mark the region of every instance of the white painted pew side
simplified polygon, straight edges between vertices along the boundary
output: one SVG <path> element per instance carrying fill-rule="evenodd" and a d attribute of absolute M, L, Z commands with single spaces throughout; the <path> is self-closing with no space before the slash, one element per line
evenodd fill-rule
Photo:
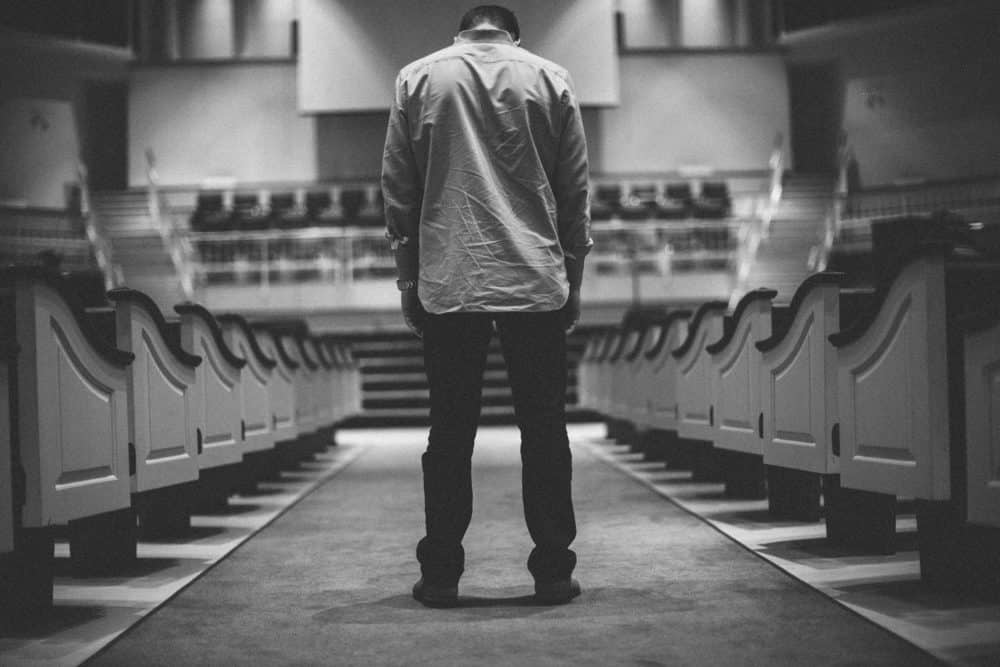
<path fill-rule="evenodd" d="M 13 337 L 3 333 L 0 337 L 0 555 L 14 551 L 14 520 L 13 473 L 11 439 L 11 431 L 12 425 L 10 417 L 11 368 L 16 362 L 16 357 L 19 349 Z"/>
<path fill-rule="evenodd" d="M 619 330 L 613 333 L 598 363 L 598 377 L 597 388 L 598 392 L 597 405 L 598 411 L 606 417 L 611 417 L 613 404 L 612 383 L 614 372 L 614 361 L 617 352 L 624 343 L 625 333 Z"/>
<path fill-rule="evenodd" d="M 712 373 L 711 360 L 706 350 L 709 345 L 719 339 L 723 332 L 723 321 L 727 305 L 724 301 L 702 303 L 692 319 L 688 334 L 681 346 L 672 351 L 676 364 L 677 432 L 680 437 L 693 440 L 714 441 L 716 435 L 712 389 Z"/>
<path fill-rule="evenodd" d="M 284 330 L 276 330 L 277 340 L 286 354 L 297 366 L 294 372 L 295 404 L 295 420 L 299 438 L 307 436 L 316 430 L 316 418 L 314 397 L 311 390 L 312 382 L 311 375 L 314 371 L 307 366 L 297 342 L 295 334 Z"/>
<path fill-rule="evenodd" d="M 722 338 L 706 348 L 709 357 L 715 422 L 716 426 L 714 442 L 718 448 L 762 456 L 760 391 L 761 354 L 755 344 L 771 335 L 772 320 L 771 316 L 772 300 L 777 294 L 776 290 L 759 289 L 744 294 L 728 321 Z"/>
<path fill-rule="evenodd" d="M 626 396 L 625 401 L 628 408 L 628 419 L 639 429 L 650 429 L 651 418 L 648 398 L 651 388 L 653 371 L 652 366 L 647 356 L 656 346 L 660 342 L 665 331 L 661 323 L 653 323 L 647 327 L 642 344 L 632 363 L 632 380 L 625 385 Z"/>
<path fill-rule="evenodd" d="M 677 385 L 677 361 L 672 352 L 681 345 L 687 337 L 691 311 L 682 310 L 672 312 L 663 326 L 662 340 L 658 349 L 654 348 L 651 352 L 652 356 L 647 356 L 647 362 L 651 368 L 649 386 L 644 391 L 650 417 L 650 427 L 670 431 L 676 430 L 678 418 Z"/>
<path fill-rule="evenodd" d="M 244 450 L 241 435 L 241 372 L 247 361 L 233 354 L 226 344 L 215 318 L 202 306 L 195 304 L 180 304 L 174 310 L 181 316 L 180 327 L 181 346 L 186 350 L 203 358 L 196 371 L 196 433 L 200 434 L 199 467 L 203 470 L 242 463 Z"/>
<path fill-rule="evenodd" d="M 916 257 L 890 284 L 872 322 L 862 322 L 829 338 L 837 350 L 841 461 L 841 484 L 847 488 L 929 500 L 946 500 L 951 496 L 946 326 L 945 259 L 942 253 Z"/>
<path fill-rule="evenodd" d="M 361 414 L 363 411 L 363 375 L 361 363 L 354 355 L 353 350 L 350 346 L 346 346 L 346 351 L 352 370 L 352 378 L 351 383 L 354 400 L 352 404 L 353 410 L 353 414 Z"/>
<path fill-rule="evenodd" d="M 74 296 L 64 293 L 57 278 L 41 271 L 14 270 L 3 275 L 3 301 L 13 307 L 2 318 L 12 323 L 20 350 L 16 365 L 17 440 L 25 478 L 25 504 L 20 513 L 24 527 L 44 527 L 131 507 L 129 478 L 127 372 L 134 355 L 112 347 L 92 330 Z"/>
<path fill-rule="evenodd" d="M 840 282 L 843 274 L 831 273 L 814 274 L 799 286 L 791 302 L 791 318 L 788 329 L 756 344 L 761 353 L 760 394 L 763 419 L 763 452 L 765 464 L 819 474 L 831 474 L 839 471 L 839 459 L 832 446 L 833 427 L 837 422 L 837 391 L 836 352 L 827 337 L 840 329 Z"/>
<path fill-rule="evenodd" d="M 296 419 L 295 375 L 299 367 L 298 363 L 291 357 L 279 343 L 279 337 L 266 328 L 254 327 L 258 342 L 264 354 L 277 361 L 268 386 L 272 428 L 275 442 L 294 441 L 298 436 L 298 427 Z"/>
<path fill-rule="evenodd" d="M 625 332 L 623 341 L 612 361 L 609 412 L 611 417 L 620 420 L 630 420 L 631 410 L 628 401 L 628 385 L 634 381 L 630 359 L 632 353 L 642 340 L 642 330 L 638 328 L 630 328 Z"/>
<path fill-rule="evenodd" d="M 316 401 L 317 429 L 331 429 L 336 421 L 334 416 L 335 376 L 336 369 L 333 363 L 315 337 L 307 336 L 301 339 L 301 345 L 305 348 L 306 352 L 317 364 L 314 386 Z"/>
<path fill-rule="evenodd" d="M 577 405 L 582 408 L 590 408 L 590 380 L 589 376 L 592 370 L 592 359 L 599 335 L 596 333 L 590 335 L 579 360 L 577 368 Z"/>
<path fill-rule="evenodd" d="M 979 322 L 964 333 L 964 361 L 966 421 L 967 520 L 971 523 L 1000 529 L 1000 316 Z"/>
<path fill-rule="evenodd" d="M 272 416 L 270 385 L 274 378 L 277 361 L 262 350 L 253 331 L 246 320 L 239 315 L 227 314 L 218 318 L 226 345 L 238 356 L 247 362 L 240 375 L 241 383 L 241 422 L 245 453 L 267 451 L 273 449 L 275 444 L 275 436 Z"/>
<path fill-rule="evenodd" d="M 128 381 L 129 397 L 128 426 L 129 440 L 135 448 L 135 470 L 132 477 L 131 492 L 138 493 L 196 481 L 199 475 L 195 414 L 196 402 L 196 370 L 201 358 L 187 353 L 172 340 L 165 321 L 157 305 L 146 294 L 128 289 L 115 289 L 108 293 L 108 298 L 115 303 L 115 311 L 117 346 L 135 355 L 135 360 L 129 368 Z"/>
<path fill-rule="evenodd" d="M 351 401 L 355 400 L 351 393 L 351 366 L 343 348 L 335 343 L 328 335 L 319 340 L 327 356 L 333 364 L 334 369 L 333 382 L 333 418 L 334 422 L 342 421 L 351 414 Z"/>

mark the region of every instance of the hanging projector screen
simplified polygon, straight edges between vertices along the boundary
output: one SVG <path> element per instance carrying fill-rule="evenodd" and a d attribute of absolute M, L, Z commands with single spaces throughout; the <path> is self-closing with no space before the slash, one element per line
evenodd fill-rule
<path fill-rule="evenodd" d="M 408 62 L 451 44 L 463 12 L 476 4 L 463 0 L 404 1 L 396 0 L 299 0 L 299 27 L 298 104 L 301 113 L 326 113 L 388 110 L 396 72 Z M 619 88 L 613 0 L 510 0 L 504 4 L 516 13 L 521 28 L 522 46 L 567 68 L 574 80 L 580 102 L 587 106 L 613 106 L 619 103 Z"/>

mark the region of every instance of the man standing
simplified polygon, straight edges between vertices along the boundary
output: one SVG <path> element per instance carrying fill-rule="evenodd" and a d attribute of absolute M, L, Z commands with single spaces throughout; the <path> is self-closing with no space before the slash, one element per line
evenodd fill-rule
<path fill-rule="evenodd" d="M 429 445 L 422 458 L 427 533 L 416 548 L 422 576 L 413 589 L 414 598 L 431 607 L 457 603 L 457 586 L 464 569 L 463 539 L 472 513 L 471 458 L 481 408 L 482 380 L 493 327 L 498 331 L 511 385 L 517 423 L 521 433 L 522 489 L 525 518 L 535 546 L 527 560 L 538 602 L 566 603 L 581 593 L 579 585 L 571 576 L 577 557 L 569 547 L 576 535 L 571 489 L 571 457 L 565 423 L 566 335 L 578 323 L 584 256 L 590 248 L 587 151 L 580 112 L 567 70 L 519 47 L 519 26 L 513 13 L 501 6 L 479 6 L 464 14 L 454 44 L 405 66 L 398 74 L 385 145 L 382 179 L 388 237 L 395 252 L 404 320 L 422 340 L 431 401 Z"/>

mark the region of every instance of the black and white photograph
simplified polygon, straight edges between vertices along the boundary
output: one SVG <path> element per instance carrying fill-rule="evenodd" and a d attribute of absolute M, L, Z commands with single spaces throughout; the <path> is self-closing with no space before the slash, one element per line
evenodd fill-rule
<path fill-rule="evenodd" d="M 994 0 L 507 0 L 499 5 L 443 0 L 0 0 L 0 666 L 9 667 L 248 665 L 657 666 L 1000 666 L 1000 5 Z"/>

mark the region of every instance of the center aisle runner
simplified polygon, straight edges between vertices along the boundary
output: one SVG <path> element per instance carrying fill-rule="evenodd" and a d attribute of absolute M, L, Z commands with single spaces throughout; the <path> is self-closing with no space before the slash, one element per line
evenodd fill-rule
<path fill-rule="evenodd" d="M 574 489 L 579 530 L 577 574 L 585 593 L 569 606 L 546 607 L 531 605 L 532 581 L 524 565 L 531 546 L 522 517 L 517 429 L 502 427 L 480 429 L 474 465 L 476 504 L 472 526 L 466 539 L 467 565 L 461 587 L 462 607 L 448 610 L 427 610 L 409 596 L 418 573 L 413 550 L 424 529 L 419 459 L 426 441 L 426 429 L 342 431 L 340 440 L 373 443 L 355 463 L 305 499 L 94 659 L 94 665 L 271 664 L 752 665 L 938 665 L 930 656 L 856 616 L 778 570 L 579 447 L 575 447 Z"/>

